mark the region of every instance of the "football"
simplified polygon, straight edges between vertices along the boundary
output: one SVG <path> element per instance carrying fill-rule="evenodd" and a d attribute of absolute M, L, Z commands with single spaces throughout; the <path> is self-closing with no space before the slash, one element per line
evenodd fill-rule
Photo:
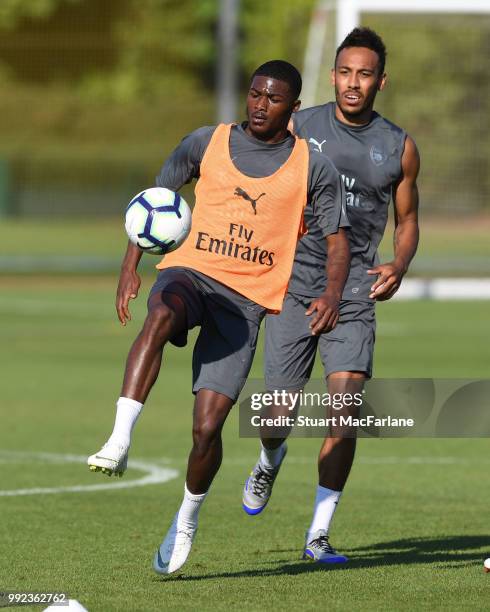
<path fill-rule="evenodd" d="M 131 242 L 145 252 L 156 255 L 163 255 L 178 248 L 186 240 L 191 228 L 191 210 L 183 198 L 177 193 L 165 188 L 156 187 L 147 189 L 139 193 L 131 200 L 126 209 L 125 228 Z"/>

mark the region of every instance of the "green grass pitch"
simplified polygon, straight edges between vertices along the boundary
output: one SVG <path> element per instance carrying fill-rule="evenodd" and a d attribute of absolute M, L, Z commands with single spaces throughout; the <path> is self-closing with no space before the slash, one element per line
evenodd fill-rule
<path fill-rule="evenodd" d="M 257 456 L 257 440 L 238 439 L 236 415 L 231 417 L 225 429 L 224 463 L 202 511 L 199 530 L 189 562 L 180 574 L 166 579 L 156 576 L 151 569 L 152 557 L 181 500 L 186 459 L 191 439 L 190 351 L 170 348 L 159 380 L 135 432 L 131 457 L 180 472 L 177 478 L 160 484 L 124 489 L 0 497 L 1 590 L 32 591 L 65 591 L 92 612 L 179 610 L 319 610 L 391 610 L 488 609 L 490 575 L 483 574 L 483 558 L 490 556 L 488 471 L 490 466 L 489 441 L 481 440 L 360 440 L 356 462 L 332 527 L 332 543 L 352 560 L 344 567 L 322 568 L 300 561 L 303 536 L 310 519 L 316 481 L 316 456 L 320 440 L 294 439 L 268 508 L 259 517 L 248 517 L 241 509 L 241 487 Z M 144 316 L 145 299 L 150 280 L 145 278 L 140 299 L 133 304 L 134 320 L 126 330 L 117 323 L 113 307 L 115 278 L 3 277 L 0 298 L 1 419 L 0 436 L 1 491 L 113 483 L 101 474 L 91 474 L 83 463 L 57 461 L 62 454 L 86 456 L 98 449 L 110 432 L 126 354 Z M 379 304 L 376 361 L 376 376 L 487 377 L 490 360 L 489 304 L 473 302 L 421 302 Z M 139 479 L 145 474 L 132 468 L 119 483 Z M 261 373 L 261 348 L 254 365 L 255 376 Z"/>

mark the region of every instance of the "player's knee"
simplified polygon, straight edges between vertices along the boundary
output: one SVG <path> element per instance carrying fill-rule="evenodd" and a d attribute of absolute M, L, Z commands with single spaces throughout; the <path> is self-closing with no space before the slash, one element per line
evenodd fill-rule
<path fill-rule="evenodd" d="M 196 449 L 204 452 L 216 443 L 220 443 L 221 439 L 221 434 L 222 424 L 221 422 L 210 417 L 194 424 L 192 433 L 194 446 Z"/>
<path fill-rule="evenodd" d="M 336 394 L 342 394 L 360 392 L 362 391 L 366 378 L 366 373 L 359 371 L 347 371 L 343 372 L 335 372 L 327 377 L 328 390 L 331 395 Z"/>
<path fill-rule="evenodd" d="M 171 308 L 164 304 L 161 304 L 150 309 L 146 318 L 144 326 L 144 333 L 149 339 L 159 341 L 165 341 L 172 334 L 175 323 L 175 314 Z"/>

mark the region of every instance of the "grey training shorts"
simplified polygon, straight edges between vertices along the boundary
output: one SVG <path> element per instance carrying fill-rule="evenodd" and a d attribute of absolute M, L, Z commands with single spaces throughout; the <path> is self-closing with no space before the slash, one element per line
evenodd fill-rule
<path fill-rule="evenodd" d="M 193 352 L 193 392 L 197 393 L 200 389 L 209 389 L 225 395 L 236 402 L 246 380 L 254 357 L 260 325 L 266 309 L 210 277 L 189 268 L 181 267 L 173 267 L 162 270 L 150 292 L 150 297 L 157 292 L 178 295 L 183 302 L 186 310 L 186 330 L 169 340 L 177 346 L 185 346 L 187 342 L 187 331 L 197 326 L 201 327 Z"/>
<path fill-rule="evenodd" d="M 375 334 L 375 316 L 374 303 L 366 302 L 342 301 L 340 305 L 340 317 L 337 326 L 330 332 L 312 337 L 309 325 L 311 317 L 305 316 L 305 312 L 314 298 L 295 295 L 288 292 L 284 302 L 282 312 L 278 315 L 267 315 L 266 320 L 265 347 L 265 381 L 267 389 L 279 389 L 290 390 L 303 388 L 310 378 L 318 346 L 326 377 L 333 372 L 346 371 L 356 371 L 365 372 L 367 377 L 371 377 Z"/>

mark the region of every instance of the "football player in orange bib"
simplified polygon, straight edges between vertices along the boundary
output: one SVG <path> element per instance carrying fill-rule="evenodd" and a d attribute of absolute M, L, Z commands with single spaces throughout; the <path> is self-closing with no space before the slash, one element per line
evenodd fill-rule
<path fill-rule="evenodd" d="M 168 341 L 180 347 L 186 345 L 188 329 L 201 326 L 193 356 L 193 390 L 195 397 L 193 424 L 193 446 L 189 456 L 183 501 L 167 534 L 153 558 L 156 573 L 169 574 L 180 568 L 188 557 L 197 528 L 199 511 L 222 461 L 221 431 L 228 414 L 238 397 L 251 367 L 261 320 L 267 312 L 279 312 L 288 286 L 297 242 L 305 230 L 303 219 L 305 206 L 312 207 L 327 243 L 329 284 L 325 292 L 311 304 L 313 334 L 334 328 L 338 318 L 338 308 L 350 261 L 348 242 L 343 228 L 349 225 L 343 211 L 344 190 L 338 172 L 327 158 L 309 150 L 306 142 L 295 137 L 287 130 L 291 114 L 299 108 L 301 76 L 293 65 L 276 59 L 259 67 L 253 74 L 247 98 L 247 121 L 239 125 L 222 125 L 201 128 L 185 137 L 166 162 L 157 178 L 157 185 L 176 191 L 194 178 L 198 179 L 195 190 L 196 197 L 191 234 L 179 249 L 167 255 L 158 266 L 160 273 L 150 293 L 146 320 L 128 355 L 121 396 L 118 401 L 114 429 L 108 441 L 99 452 L 87 458 L 90 469 L 122 475 L 126 467 L 132 429 L 160 370 L 163 348 Z M 123 326 L 130 318 L 128 302 L 137 296 L 140 284 L 137 268 L 142 252 L 130 243 L 123 261 L 117 295 L 117 314 Z"/>

